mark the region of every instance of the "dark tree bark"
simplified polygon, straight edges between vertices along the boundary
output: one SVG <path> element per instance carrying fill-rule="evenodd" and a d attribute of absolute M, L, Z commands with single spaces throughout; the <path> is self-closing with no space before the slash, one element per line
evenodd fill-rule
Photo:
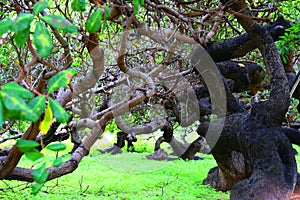
<path fill-rule="evenodd" d="M 258 47 L 264 59 L 265 64 L 268 69 L 271 87 L 270 92 L 270 97 L 267 101 L 254 104 L 250 112 L 242 112 L 229 115 L 226 117 L 224 127 L 217 143 L 212 149 L 212 153 L 218 165 L 218 168 L 212 169 L 204 183 L 209 184 L 219 190 L 225 191 L 231 189 L 230 199 L 279 199 L 289 199 L 293 192 L 297 179 L 297 168 L 293 149 L 290 141 L 281 127 L 281 123 L 287 111 L 289 103 L 289 84 L 281 61 L 274 43 L 274 37 L 269 29 L 258 24 L 251 18 L 251 14 L 244 1 L 240 0 L 234 1 L 224 1 L 222 3 L 229 6 L 239 22 L 247 32 L 253 44 Z M 199 132 L 203 131 L 203 128 L 198 128 Z"/>
<path fill-rule="evenodd" d="M 229 84 L 230 90 L 233 92 L 241 92 L 254 89 L 260 85 L 263 81 L 265 77 L 265 73 L 263 68 L 257 64 L 251 63 L 227 61 L 225 62 L 220 62 L 216 63 L 218 67 L 222 74 L 225 78 L 233 80 L 233 83 Z"/>
<path fill-rule="evenodd" d="M 245 56 L 248 52 L 255 50 L 257 48 L 257 44 L 255 43 L 255 39 L 248 34 L 250 33 L 246 33 L 234 38 L 224 40 L 226 41 L 220 42 L 212 42 L 207 44 L 205 48 L 215 62 L 219 62 L 226 61 L 231 59 Z M 290 27 L 290 22 L 280 17 L 278 20 L 269 25 L 267 25 L 263 28 L 266 30 L 270 33 L 274 41 L 278 40 L 280 36 L 284 34 L 285 29 Z"/>
<path fill-rule="evenodd" d="M 130 135 L 124 132 L 118 132 L 117 135 L 117 142 L 111 146 L 107 148 L 98 150 L 102 153 L 110 153 L 114 155 L 115 154 L 122 153 L 122 149 L 125 145 L 125 141 L 127 141 L 127 151 L 132 152 L 136 151 L 134 149 L 133 142 L 135 142 L 137 141 L 136 137 Z"/>

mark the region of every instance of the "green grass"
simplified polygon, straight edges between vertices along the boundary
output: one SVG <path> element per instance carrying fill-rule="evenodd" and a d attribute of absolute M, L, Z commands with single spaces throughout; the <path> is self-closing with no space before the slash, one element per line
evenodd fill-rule
<path fill-rule="evenodd" d="M 61 177 L 58 179 L 47 182 L 40 193 L 34 197 L 31 193 L 30 184 L 18 181 L 0 181 L 0 187 L 2 191 L 0 194 L 0 199 L 63 199 L 105 199 L 128 200 L 140 200 L 183 199 L 229 199 L 229 193 L 216 192 L 215 190 L 207 186 L 201 184 L 203 180 L 206 176 L 210 168 L 216 166 L 216 164 L 212 156 L 200 155 L 206 159 L 199 161 L 190 161 L 186 162 L 181 160 L 169 161 L 156 161 L 148 160 L 144 157 L 149 153 L 129 153 L 125 152 L 119 155 L 101 154 L 94 150 L 91 154 L 83 159 L 76 171 L 71 174 Z M 22 159 L 19 166 L 32 166 L 31 162 L 23 158 Z M 50 160 L 54 160 L 54 155 L 47 151 L 43 152 Z M 69 155 L 65 154 L 63 159 L 68 159 Z"/>
<path fill-rule="evenodd" d="M 215 161 L 211 155 L 200 155 L 205 160 L 197 161 L 184 161 L 180 160 L 170 161 L 158 161 L 148 160 L 144 157 L 149 153 L 130 153 L 124 152 L 118 155 L 100 154 L 94 148 L 90 155 L 85 157 L 80 164 L 77 170 L 71 174 L 59 178 L 46 183 L 41 192 L 34 197 L 31 193 L 30 184 L 18 181 L 0 181 L 0 199 L 31 199 L 35 200 L 46 199 L 60 200 L 71 199 L 84 199 L 133 200 L 158 200 L 173 199 L 177 200 L 196 199 L 210 200 L 225 199 L 229 199 L 229 192 L 226 193 L 218 192 L 208 186 L 201 185 L 210 168 L 216 166 Z M 43 152 L 49 161 L 49 165 L 55 157 L 54 153 L 43 149 Z M 32 163 L 23 157 L 19 166 L 31 167 Z M 62 152 L 62 156 L 66 161 L 71 156 L 66 153 L 72 148 L 68 144 L 68 149 Z M 295 156 L 299 167 L 300 156 Z M 299 152 L 300 148 L 295 146 L 296 150 Z"/>

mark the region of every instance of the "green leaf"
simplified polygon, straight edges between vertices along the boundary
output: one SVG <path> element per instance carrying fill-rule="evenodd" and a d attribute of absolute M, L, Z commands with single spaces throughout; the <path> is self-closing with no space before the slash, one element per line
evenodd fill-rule
<path fill-rule="evenodd" d="M 45 0 L 41 0 L 35 4 L 33 8 L 33 11 L 34 15 L 37 15 L 45 9 L 48 8 L 48 2 Z"/>
<path fill-rule="evenodd" d="M 35 195 L 40 191 L 43 186 L 43 184 L 37 183 L 32 183 L 31 186 L 32 191 L 33 195 Z"/>
<path fill-rule="evenodd" d="M 31 150 L 33 151 L 29 151 L 25 152 L 25 155 L 29 160 L 34 161 L 38 160 L 38 159 L 43 157 L 44 155 L 37 150 L 35 149 Z"/>
<path fill-rule="evenodd" d="M 134 14 L 137 14 L 139 9 L 139 4 L 140 6 L 139 1 L 140 0 L 132 0 L 132 3 L 134 7 Z"/>
<path fill-rule="evenodd" d="M 40 123 L 39 128 L 39 129 L 41 132 L 42 133 L 46 134 L 48 131 L 52 123 L 53 118 L 53 114 L 49 103 L 48 104 L 47 109 L 46 109 L 43 121 Z"/>
<path fill-rule="evenodd" d="M 71 69 L 67 69 L 67 70 L 62 71 L 57 74 L 50 79 L 49 84 L 48 94 L 49 94 L 54 91 L 66 86 L 70 83 L 71 78 L 77 73 L 76 70 Z"/>
<path fill-rule="evenodd" d="M 0 127 L 2 127 L 3 123 L 3 105 L 0 97 Z"/>
<path fill-rule="evenodd" d="M 38 116 L 40 116 L 45 109 L 46 105 L 45 103 L 46 101 L 46 97 L 44 96 L 39 96 L 37 97 L 36 97 L 29 102 L 28 105 L 36 114 Z"/>
<path fill-rule="evenodd" d="M 16 83 L 15 82 L 11 82 L 6 84 L 1 87 L 4 92 L 8 94 L 12 94 L 17 96 L 21 98 L 33 98 L 34 96 L 30 91 L 22 87 Z"/>
<path fill-rule="evenodd" d="M 38 183 L 45 183 L 47 180 L 49 173 L 46 168 L 46 163 L 43 163 L 42 166 L 34 170 L 33 171 L 32 176 L 34 180 Z"/>
<path fill-rule="evenodd" d="M 284 64 L 287 64 L 287 59 L 285 55 L 282 55 L 281 57 Z"/>
<path fill-rule="evenodd" d="M 53 167 L 58 167 L 63 163 L 63 159 L 60 157 L 56 158 L 53 162 Z"/>
<path fill-rule="evenodd" d="M 52 144 L 47 145 L 47 147 L 46 148 L 52 151 L 56 151 L 54 152 L 58 151 L 61 151 L 66 149 L 66 145 L 62 143 L 56 143 Z"/>
<path fill-rule="evenodd" d="M 7 19 L 0 21 L 0 36 L 1 36 L 5 33 L 9 31 L 11 26 L 13 23 L 11 20 Z"/>
<path fill-rule="evenodd" d="M 1 92 L 2 99 L 4 103 L 5 107 L 9 112 L 10 113 L 3 113 L 6 114 L 7 118 L 12 119 L 21 119 L 30 121 L 34 122 L 38 120 L 38 116 L 30 108 L 24 101 L 24 100 L 17 96 L 15 96 L 12 94 L 8 94 L 4 92 Z"/>
<path fill-rule="evenodd" d="M 105 11 L 104 16 L 104 20 L 105 20 L 110 17 L 111 13 L 111 10 L 109 6 L 105 5 L 104 8 Z"/>
<path fill-rule="evenodd" d="M 34 141 L 30 140 L 18 139 L 16 143 L 16 145 L 19 149 L 20 151 L 24 153 L 32 151 L 34 148 L 39 146 L 40 144 Z"/>
<path fill-rule="evenodd" d="M 78 12 L 82 11 L 85 11 L 86 9 L 86 1 L 84 0 L 73 0 L 71 6 L 71 8 L 75 11 L 80 11 Z"/>
<path fill-rule="evenodd" d="M 90 15 L 86 24 L 86 30 L 90 32 L 90 33 L 94 33 L 98 31 L 100 29 L 102 16 L 102 11 L 103 10 L 99 9 L 98 10 Z"/>
<path fill-rule="evenodd" d="M 27 28 L 27 29 L 20 31 L 16 32 L 14 36 L 14 41 L 19 48 L 21 48 L 26 42 L 30 32 L 30 28 Z"/>
<path fill-rule="evenodd" d="M 105 11 L 102 24 L 102 29 L 103 31 L 106 27 L 106 19 L 110 17 L 111 13 L 111 11 L 110 6 L 109 8 L 106 4 L 104 7 L 104 9 Z"/>
<path fill-rule="evenodd" d="M 66 32 L 78 32 L 78 31 L 75 25 L 74 25 L 65 18 L 62 16 L 52 15 L 48 15 L 46 16 L 42 16 L 41 19 L 54 28 L 65 31 Z"/>
<path fill-rule="evenodd" d="M 48 30 L 41 22 L 37 22 L 36 25 L 34 33 L 34 45 L 36 46 L 37 50 L 37 52 L 40 56 L 44 58 L 48 56 L 50 53 L 53 47 L 52 40 L 51 36 Z"/>
<path fill-rule="evenodd" d="M 139 0 L 139 3 L 142 7 L 144 4 L 144 0 Z"/>
<path fill-rule="evenodd" d="M 14 23 L 12 23 L 11 28 L 12 31 L 16 32 L 20 32 L 26 29 L 29 29 L 30 25 L 30 24 L 33 20 L 34 19 L 34 15 L 33 15 L 29 13 L 20 13 Z"/>
<path fill-rule="evenodd" d="M 69 118 L 69 115 L 65 110 L 58 102 L 51 98 L 49 98 L 50 106 L 53 112 L 54 117 L 55 117 L 58 122 L 63 123 L 67 122 Z"/>

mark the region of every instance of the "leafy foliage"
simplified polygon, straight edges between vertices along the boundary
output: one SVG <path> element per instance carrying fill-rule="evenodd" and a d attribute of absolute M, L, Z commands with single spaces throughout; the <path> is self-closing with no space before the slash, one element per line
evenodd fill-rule
<path fill-rule="evenodd" d="M 61 123 L 64 123 L 68 121 L 69 115 L 60 104 L 53 99 L 51 98 L 49 98 L 49 101 L 51 109 L 53 112 L 53 114 L 57 121 Z"/>
<path fill-rule="evenodd" d="M 11 27 L 10 27 L 12 31 L 17 32 L 19 32 L 29 28 L 30 27 L 30 23 L 33 21 L 34 17 L 35 16 L 29 13 L 20 13 L 14 23 L 12 23 Z"/>
<path fill-rule="evenodd" d="M 30 140 L 19 139 L 16 144 L 20 150 L 21 151 L 24 153 L 27 152 L 31 151 L 32 149 L 39 146 L 40 144 L 34 141 Z"/>
<path fill-rule="evenodd" d="M 19 31 L 16 32 L 14 37 L 14 41 L 19 48 L 21 48 L 26 42 L 30 32 L 30 29 L 29 28 Z"/>
<path fill-rule="evenodd" d="M 2 126 L 3 121 L 8 120 L 13 120 L 17 119 L 26 120 L 34 122 L 37 121 L 40 116 L 44 111 L 46 107 L 46 96 L 43 95 L 33 98 L 34 96 L 30 91 L 13 82 L 11 82 L 1 86 L 0 95 L 0 125 Z M 44 118 L 40 125 L 41 132 L 46 134 L 49 129 L 53 119 L 53 114 L 59 122 L 64 123 L 68 120 L 69 116 L 68 114 L 60 104 L 51 98 L 49 98 L 49 102 L 47 108 L 45 112 Z M 50 79 L 49 84 L 49 94 L 54 91 L 60 88 L 64 87 L 69 83 L 71 79 L 76 73 L 76 71 L 72 69 L 68 69 L 56 75 Z"/>
<path fill-rule="evenodd" d="M 68 85 L 73 76 L 75 76 L 77 72 L 75 70 L 71 69 L 67 69 L 67 70 L 62 71 L 54 76 L 50 79 L 49 84 L 48 94 L 49 94 L 54 91 L 59 89 Z"/>
<path fill-rule="evenodd" d="M 86 9 L 86 1 L 84 0 L 73 0 L 71 6 L 71 8 L 75 11 L 79 11 L 79 12 L 87 10 Z"/>
<path fill-rule="evenodd" d="M 7 93 L 2 91 L 1 93 L 0 91 L 0 100 L 1 102 L 4 106 L 4 120 L 9 119 L 20 119 L 32 121 L 36 121 L 38 118 L 38 117 L 34 112 L 25 102 L 23 99 L 16 95 L 10 94 Z"/>
<path fill-rule="evenodd" d="M 40 22 L 37 22 L 36 25 L 34 33 L 34 43 L 37 49 L 37 53 L 42 57 L 44 58 L 48 56 L 50 53 L 53 47 L 51 35 L 50 34 L 46 27 Z"/>
<path fill-rule="evenodd" d="M 21 98 L 33 98 L 34 95 L 31 93 L 33 92 L 31 92 L 17 84 L 18 83 L 12 82 L 6 84 L 1 87 L 3 92 L 5 92 L 5 93 L 17 96 Z"/>
<path fill-rule="evenodd" d="M 2 35 L 10 30 L 10 28 L 13 23 L 10 19 L 7 19 L 0 21 L 0 35 Z"/>
<path fill-rule="evenodd" d="M 28 103 L 28 105 L 29 107 L 36 112 L 36 113 L 39 117 L 44 111 L 46 106 L 45 101 L 46 103 L 46 97 L 44 96 L 38 96 L 34 98 Z"/>
<path fill-rule="evenodd" d="M 278 48 L 282 59 L 285 64 L 287 63 L 288 57 L 290 53 L 290 52 L 299 51 L 300 49 L 300 24 L 298 23 L 293 23 L 290 28 L 288 28 L 285 32 L 283 36 L 279 36 L 281 40 L 277 42 L 277 46 Z"/>
<path fill-rule="evenodd" d="M 103 10 L 99 9 L 97 11 L 91 14 L 87 21 L 86 26 L 86 30 L 92 33 L 98 32 L 97 31 L 100 29 L 101 25 L 102 15 L 102 11 Z"/>
<path fill-rule="evenodd" d="M 62 143 L 55 143 L 47 145 L 47 147 L 46 148 L 52 151 L 61 151 L 66 149 L 66 145 Z"/>
<path fill-rule="evenodd" d="M 49 6 L 47 1 L 45 0 L 41 0 L 39 1 L 34 5 L 33 9 L 33 13 L 36 15 L 37 15 Z"/>
<path fill-rule="evenodd" d="M 46 163 L 47 163 L 43 153 L 40 152 L 34 148 L 40 146 L 40 144 L 34 141 L 30 140 L 19 139 L 16 144 L 19 149 L 23 152 L 28 159 L 32 161 L 36 161 L 41 158 L 44 158 L 44 160 L 41 165 L 41 166 L 36 169 L 33 170 L 32 175 L 33 178 L 35 182 L 31 184 L 32 192 L 35 195 L 39 192 L 46 181 L 47 181 L 49 173 L 46 168 Z M 51 144 L 47 146 L 47 150 L 48 149 L 52 151 L 58 151 L 65 150 L 67 146 L 61 143 L 57 143 L 55 144 Z M 54 167 L 58 167 L 62 164 L 63 160 L 61 157 L 58 157 L 54 160 L 53 165 Z"/>
<path fill-rule="evenodd" d="M 53 15 L 49 15 L 47 16 L 42 16 L 41 19 L 54 28 L 67 32 L 78 32 L 77 28 L 70 22 L 65 18 L 62 16 Z"/>

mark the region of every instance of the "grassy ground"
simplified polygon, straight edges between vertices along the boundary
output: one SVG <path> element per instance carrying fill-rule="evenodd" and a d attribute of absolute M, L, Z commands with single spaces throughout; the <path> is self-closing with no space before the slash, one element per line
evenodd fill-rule
<path fill-rule="evenodd" d="M 129 153 L 125 152 L 122 154 L 113 156 L 108 154 L 101 155 L 95 149 L 91 154 L 83 159 L 78 168 L 74 173 L 64 176 L 58 179 L 47 182 L 40 193 L 35 196 L 32 195 L 30 185 L 26 183 L 17 181 L 0 181 L 0 199 L 63 199 L 93 199 L 138 200 L 183 199 L 209 199 L 213 200 L 220 199 L 229 199 L 229 194 L 218 192 L 206 186 L 201 185 L 210 168 L 216 166 L 213 156 L 201 155 L 205 159 L 200 161 L 190 161 L 186 162 L 181 160 L 169 161 L 151 161 L 144 157 L 150 153 Z M 23 158 L 18 166 L 32 166 L 31 162 Z M 48 158 L 54 159 L 53 152 L 43 151 Z M 63 154 L 64 159 L 68 159 L 69 155 L 66 153 L 70 150 L 68 148 Z"/>
<path fill-rule="evenodd" d="M 139 200 L 158 200 L 173 199 L 177 200 L 196 199 L 210 200 L 229 199 L 229 193 L 216 192 L 215 190 L 207 186 L 201 184 L 203 180 L 206 176 L 210 168 L 217 166 L 212 156 L 208 155 L 200 155 L 205 160 L 195 161 L 184 161 L 180 160 L 170 161 L 151 161 L 144 157 L 150 153 L 129 153 L 125 152 L 118 155 L 100 154 L 94 148 L 90 155 L 84 158 L 75 172 L 55 180 L 47 182 L 40 193 L 34 197 L 31 193 L 30 184 L 17 181 L 0 181 L 0 199 L 38 199 L 51 199 L 55 200 L 78 199 Z M 49 161 L 54 160 L 55 156 L 52 152 L 44 150 L 43 152 Z M 24 166 L 29 167 L 33 164 L 24 157 L 18 166 Z M 71 146 L 69 145 L 67 150 L 61 153 L 64 159 L 68 159 L 71 156 L 66 152 L 70 151 Z M 138 144 L 139 148 L 148 149 L 144 144 Z M 295 160 L 300 164 L 300 158 L 298 155 Z M 295 147 L 299 153 L 300 148 Z"/>

